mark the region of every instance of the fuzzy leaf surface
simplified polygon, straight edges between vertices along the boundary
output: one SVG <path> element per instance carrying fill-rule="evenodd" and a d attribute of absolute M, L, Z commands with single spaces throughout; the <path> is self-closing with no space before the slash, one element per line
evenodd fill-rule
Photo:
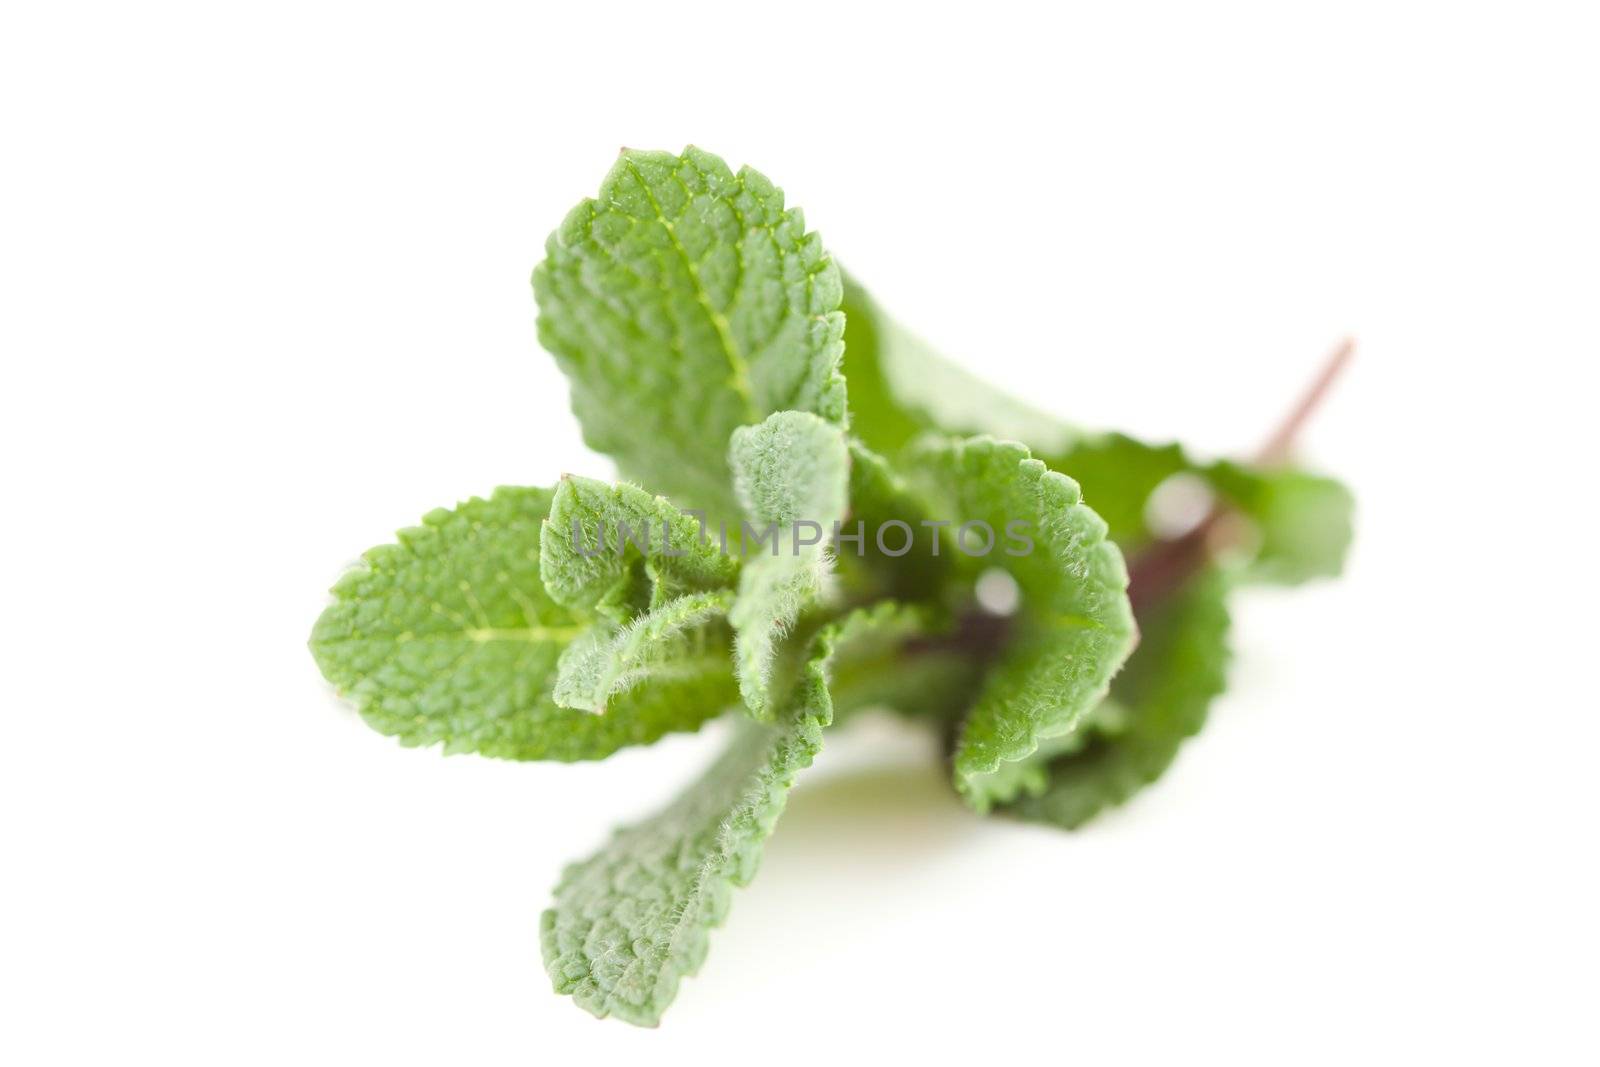
<path fill-rule="evenodd" d="M 771 550 L 747 558 L 742 569 L 737 597 L 728 615 L 736 636 L 735 657 L 741 694 L 751 714 L 764 719 L 771 716 L 773 667 L 779 643 L 821 592 L 829 569 L 828 539 L 847 508 L 850 459 L 844 434 L 837 426 L 804 412 L 779 412 L 757 426 L 737 429 L 730 444 L 731 465 L 741 504 L 757 528 L 774 528 L 777 538 Z M 801 537 L 802 524 L 810 524 Z"/>
<path fill-rule="evenodd" d="M 603 717 L 561 708 L 550 697 L 562 649 L 586 630 L 589 621 L 551 600 L 540 581 L 540 534 L 553 494 L 541 488 L 500 488 L 490 497 L 431 512 L 418 527 L 400 532 L 397 544 L 376 547 L 332 588 L 334 600 L 314 626 L 309 646 L 325 677 L 352 700 L 370 726 L 408 746 L 443 745 L 446 752 L 473 752 L 501 759 L 599 760 L 625 745 L 650 743 L 669 731 L 692 730 L 728 706 L 731 689 L 717 677 L 626 695 Z"/>
<path fill-rule="evenodd" d="M 701 534 L 701 522 L 664 499 L 627 484 L 614 485 L 569 475 L 556 488 L 548 522 L 542 531 L 540 571 L 544 586 L 555 601 L 574 610 L 597 612 L 621 624 L 654 606 L 687 592 L 702 592 L 731 587 L 737 579 L 738 563 Z"/>
<path fill-rule="evenodd" d="M 1012 790 L 1008 776 L 995 777 L 1003 764 L 1028 759 L 1045 740 L 1071 732 L 1102 697 L 1133 646 L 1135 629 L 1126 591 L 1128 576 L 1121 553 L 1107 538 L 1106 524 L 1082 500 L 1077 484 L 1032 457 L 1024 445 L 981 437 L 961 440 L 927 440 L 914 447 L 908 461 L 933 513 L 957 523 L 986 523 L 994 533 L 992 550 L 981 558 L 961 552 L 959 536 L 951 537 L 945 547 L 969 575 L 994 566 L 1008 571 L 1018 586 L 1022 597 L 1011 636 L 987 675 L 960 733 L 952 762 L 957 789 L 980 812 Z M 1032 550 L 1015 541 L 1002 548 L 1002 533 L 1013 523 L 1025 523 Z M 966 552 L 976 552 L 983 540 L 977 531 Z"/>
<path fill-rule="evenodd" d="M 731 431 L 782 410 L 800 410 L 842 425 L 846 416 L 845 384 L 839 368 L 843 347 L 842 283 L 837 268 L 797 209 L 785 209 L 783 193 L 750 167 L 734 173 L 720 158 L 691 146 L 681 154 L 625 150 L 594 198 L 578 204 L 546 244 L 547 257 L 533 273 L 540 339 L 571 381 L 573 406 L 589 446 L 614 456 L 623 474 L 689 507 L 705 509 L 713 521 L 738 520 L 725 452 Z"/>
<path fill-rule="evenodd" d="M 1113 684 L 1105 712 L 1080 734 L 1081 744 L 1032 768 L 1038 781 L 1009 809 L 1023 818 L 1075 829 L 1105 809 L 1125 802 L 1141 789 L 1157 780 L 1173 762 L 1183 742 L 1202 728 L 1211 702 L 1225 690 L 1228 648 L 1227 580 L 1215 568 L 1195 579 L 1143 620 L 1143 640 Z"/>
<path fill-rule="evenodd" d="M 599 624 L 567 647 L 560 657 L 553 699 L 563 707 L 603 714 L 612 697 L 646 683 L 676 682 L 728 675 L 733 664 L 726 626 L 716 625 L 724 618 L 733 598 L 732 590 L 680 595 L 620 626 Z"/>
<path fill-rule="evenodd" d="M 778 723 L 769 725 L 740 719 L 729 748 L 698 781 L 658 815 L 618 831 L 596 855 L 568 867 L 555 891 L 555 904 L 541 919 L 541 943 L 546 967 L 558 992 L 572 995 L 579 1005 L 599 1017 L 612 1016 L 637 1025 L 654 1026 L 676 994 L 681 980 L 697 971 L 707 954 L 710 931 L 725 919 L 734 888 L 748 884 L 756 872 L 764 845 L 782 811 L 797 774 L 813 762 L 834 712 L 827 683 L 832 656 L 857 640 L 884 630 L 913 633 L 919 623 L 915 616 L 886 603 L 827 626 L 814 638 L 805 667 Z"/>

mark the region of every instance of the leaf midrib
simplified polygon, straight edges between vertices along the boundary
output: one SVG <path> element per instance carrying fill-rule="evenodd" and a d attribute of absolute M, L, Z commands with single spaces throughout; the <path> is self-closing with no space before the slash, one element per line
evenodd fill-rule
<path fill-rule="evenodd" d="M 639 184 L 692 282 L 696 300 L 712 324 L 731 372 L 729 386 L 741 397 L 746 407 L 748 422 L 759 422 L 761 416 L 755 401 L 750 380 L 748 362 L 739 351 L 727 317 L 713 306 L 699 274 L 698 268 L 677 236 L 674 222 L 667 217 L 646 179 L 633 160 L 625 158 L 625 165 Z"/>

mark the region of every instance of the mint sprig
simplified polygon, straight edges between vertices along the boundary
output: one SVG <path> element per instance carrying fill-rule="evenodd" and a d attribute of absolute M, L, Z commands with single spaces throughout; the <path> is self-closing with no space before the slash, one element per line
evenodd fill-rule
<path fill-rule="evenodd" d="M 1351 539 L 1351 495 L 1335 481 L 1288 465 L 1294 435 L 1331 372 L 1253 462 L 1195 460 L 1183 447 L 1087 430 L 994 391 L 893 322 L 859 284 L 845 275 L 768 180 L 693 147 L 680 154 L 624 151 L 595 198 L 579 204 L 551 237 L 534 277 L 539 337 L 568 378 L 586 441 L 614 458 L 627 483 L 563 476 L 554 489 L 508 488 L 429 515 L 339 581 L 310 641 L 320 669 L 374 728 L 409 744 L 518 760 L 589 760 L 727 715 L 739 719 L 726 754 L 660 814 L 627 828 L 564 875 L 541 925 L 545 962 L 556 988 L 595 1014 L 652 1026 L 699 964 L 737 886 L 748 883 L 797 775 L 812 762 L 834 717 L 888 707 L 945 738 L 954 789 L 975 809 L 1074 829 L 1158 779 L 1204 721 L 1225 685 L 1229 594 L 1247 581 L 1294 583 L 1338 574 Z M 1179 484 L 1203 509 L 1182 529 L 1160 519 L 1160 501 Z"/>

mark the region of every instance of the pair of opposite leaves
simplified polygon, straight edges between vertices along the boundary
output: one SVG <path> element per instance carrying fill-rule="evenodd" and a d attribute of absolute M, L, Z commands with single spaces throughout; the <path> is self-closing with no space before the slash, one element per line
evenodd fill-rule
<path fill-rule="evenodd" d="M 1348 537 L 1349 496 L 1334 482 L 1297 472 L 1195 464 L 1177 446 L 1153 447 L 1120 435 L 1084 435 L 986 389 L 897 329 L 833 263 L 767 179 L 691 147 L 681 155 L 627 151 L 593 200 L 582 202 L 553 234 L 535 278 L 540 338 L 568 376 L 587 444 L 614 457 L 624 476 L 658 493 L 567 477 L 554 489 L 507 489 L 428 516 L 339 582 L 311 641 L 321 668 L 377 729 L 408 743 L 517 759 L 590 760 L 700 724 L 741 702 L 748 712 L 726 754 L 674 804 L 567 871 L 541 924 L 545 959 L 557 987 L 594 1013 L 652 1025 L 700 960 L 733 886 L 747 882 L 797 772 L 810 763 L 837 708 L 882 703 L 941 721 L 961 717 L 952 769 L 968 803 L 1073 827 L 1159 776 L 1223 685 L 1227 587 L 1244 578 L 1292 581 L 1337 572 Z M 1143 618 L 1140 649 L 1111 685 L 1135 641 L 1122 554 L 1145 546 L 1144 504 L 1163 480 L 1194 473 L 1254 524 L 1259 545 L 1249 566 L 1212 567 Z M 992 664 L 911 649 L 949 625 L 951 600 L 972 587 L 976 563 L 938 545 L 919 518 L 983 519 L 996 529 L 1023 518 L 1038 535 L 1031 555 L 983 560 L 1009 570 L 1023 597 L 1010 639 Z M 711 526 L 843 520 L 906 520 L 924 539 L 904 558 L 842 556 L 836 580 L 822 548 L 736 559 L 701 541 L 699 522 L 679 509 L 698 508 Z M 580 552 L 622 527 L 667 531 L 679 552 Z"/>

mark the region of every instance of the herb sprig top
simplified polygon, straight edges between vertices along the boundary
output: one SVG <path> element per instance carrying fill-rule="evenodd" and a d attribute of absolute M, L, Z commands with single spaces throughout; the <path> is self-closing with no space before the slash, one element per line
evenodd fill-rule
<path fill-rule="evenodd" d="M 750 881 L 791 788 L 836 720 L 866 706 L 892 709 L 945 739 L 953 787 L 973 810 L 1075 828 L 1159 778 L 1225 686 L 1229 593 L 1246 582 L 1296 583 L 1339 573 L 1350 538 L 1352 498 L 1339 483 L 1288 465 L 1294 429 L 1315 401 L 1305 402 L 1255 463 L 1200 462 L 1179 446 L 1081 430 L 991 390 L 899 328 L 835 262 L 767 178 L 691 147 L 678 154 L 625 150 L 594 198 L 578 205 L 550 238 L 534 277 L 539 337 L 568 378 L 586 443 L 617 460 L 622 484 L 565 476 L 552 488 L 509 488 L 427 515 L 340 580 L 309 642 L 320 669 L 374 728 L 409 744 L 518 760 L 591 761 L 727 714 L 738 721 L 726 753 L 662 813 L 620 830 L 601 851 L 567 869 L 540 924 L 544 961 L 556 988 L 595 1014 L 655 1026 L 683 978 L 698 969 L 734 888 Z M 1151 521 L 1153 507 L 1174 494 L 1203 504 L 1186 529 Z"/>

